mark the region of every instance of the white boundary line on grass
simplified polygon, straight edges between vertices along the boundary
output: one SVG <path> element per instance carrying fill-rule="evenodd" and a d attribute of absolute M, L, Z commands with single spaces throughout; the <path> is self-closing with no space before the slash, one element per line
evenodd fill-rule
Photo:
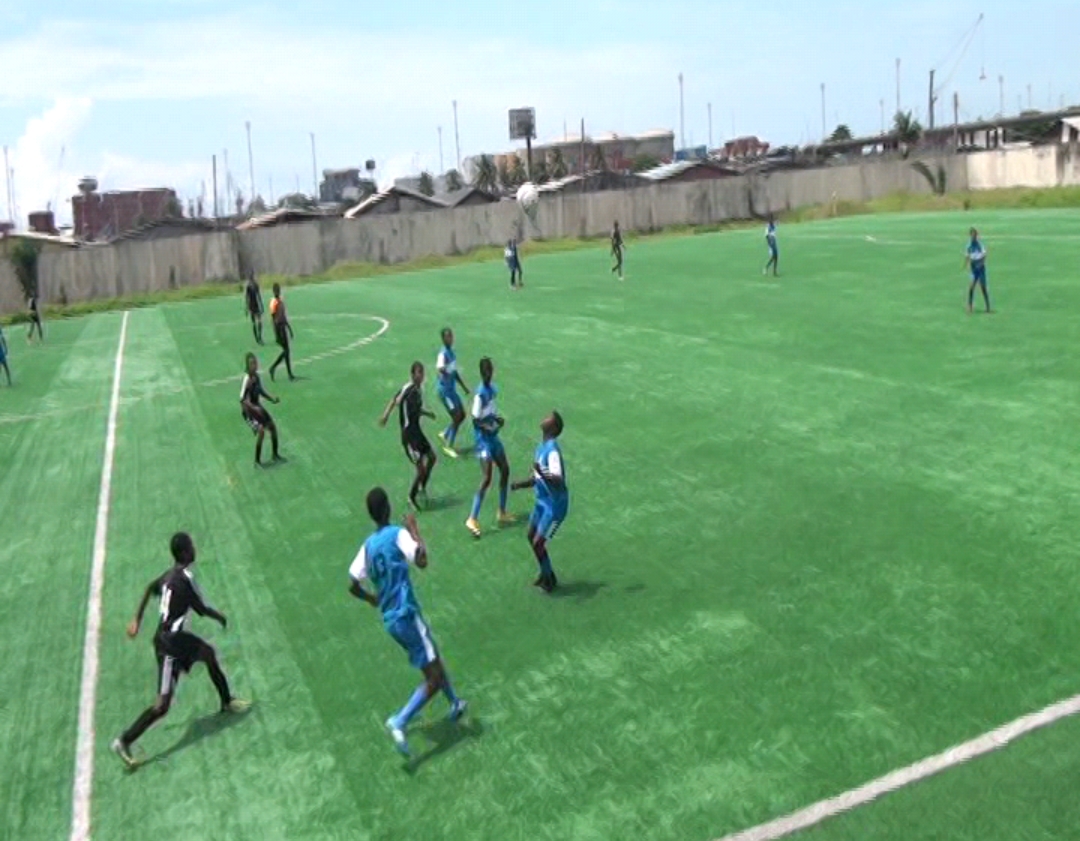
<path fill-rule="evenodd" d="M 93 781 L 95 737 L 94 722 L 99 666 L 99 643 L 101 631 L 102 598 L 113 470 L 120 399 L 120 390 L 129 314 L 124 311 L 115 363 L 107 425 L 95 531 L 87 611 L 79 705 L 76 756 L 73 792 L 71 841 L 88 841 L 90 834 L 92 785 Z"/>
<path fill-rule="evenodd" d="M 877 779 L 832 798 L 822 800 L 797 812 L 724 837 L 721 841 L 775 841 L 871 802 L 878 798 L 946 770 L 1004 747 L 1014 740 L 1063 719 L 1080 713 L 1080 694 L 1017 719 L 980 736 L 913 764 L 889 773 Z"/>

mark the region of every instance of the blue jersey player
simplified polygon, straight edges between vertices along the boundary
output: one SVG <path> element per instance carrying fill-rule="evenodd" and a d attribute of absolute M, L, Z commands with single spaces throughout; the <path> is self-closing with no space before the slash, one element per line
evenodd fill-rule
<path fill-rule="evenodd" d="M 414 517 L 407 514 L 404 529 L 390 524 L 391 508 L 386 491 L 377 487 L 368 493 L 366 501 L 368 511 L 376 525 L 376 530 L 363 544 L 349 568 L 350 594 L 380 609 L 385 630 L 406 651 L 411 665 L 423 672 L 424 680 L 401 710 L 386 721 L 386 727 L 400 753 L 410 755 L 405 731 L 409 722 L 438 691 L 443 693 L 451 705 L 449 719 L 456 722 L 466 712 L 466 702 L 456 695 L 441 660 L 430 630 L 425 622 L 410 579 L 409 563 L 421 569 L 428 567 L 428 556 Z M 370 581 L 374 587 L 373 594 L 363 587 L 363 581 Z"/>
<path fill-rule="evenodd" d="M 443 343 L 436 360 L 437 378 L 437 391 L 439 399 L 449 414 L 451 421 L 448 427 L 438 435 L 444 451 L 450 458 L 458 458 L 458 453 L 455 448 L 456 436 L 465 416 L 463 403 L 457 391 L 459 384 L 466 395 L 470 393 L 458 370 L 456 353 L 453 349 L 454 335 L 450 327 L 442 329 L 441 337 Z"/>
<path fill-rule="evenodd" d="M 523 274 L 517 241 L 511 238 L 508 242 L 504 252 L 505 261 L 510 274 L 510 285 L 511 289 L 519 289 L 523 287 Z"/>
<path fill-rule="evenodd" d="M 987 252 L 980 240 L 978 232 L 975 228 L 970 228 L 970 241 L 966 249 L 965 264 L 970 267 L 971 275 L 971 281 L 968 292 L 968 309 L 969 315 L 973 310 L 974 292 L 978 285 L 985 303 L 986 312 L 991 313 L 991 305 L 987 286 L 986 263 Z"/>
<path fill-rule="evenodd" d="M 12 383 L 10 371 L 7 361 L 7 347 L 6 340 L 3 333 L 2 327 L 0 327 L 0 365 L 4 370 L 6 377 L 8 386 L 10 387 Z"/>
<path fill-rule="evenodd" d="M 767 263 L 763 270 L 763 275 L 767 275 L 771 268 L 774 276 L 778 276 L 778 258 L 779 260 L 777 237 L 777 227 L 774 215 L 769 214 L 765 237 L 769 253 L 769 258 Z"/>
<path fill-rule="evenodd" d="M 538 563 L 540 572 L 533 584 L 550 593 L 558 584 L 547 550 L 547 544 L 555 535 L 568 514 L 569 500 L 564 463 L 558 441 L 563 429 L 563 419 L 556 410 L 541 422 L 542 441 L 535 453 L 532 476 L 528 479 L 513 484 L 515 490 L 533 488 L 535 493 L 535 505 L 530 518 L 527 536 Z"/>
<path fill-rule="evenodd" d="M 466 522 L 466 527 L 477 539 L 482 534 L 478 518 L 483 501 L 492 479 L 493 465 L 497 465 L 500 472 L 498 523 L 502 525 L 512 523 L 513 519 L 506 511 L 509 482 L 509 467 L 503 445 L 499 438 L 499 432 L 505 422 L 498 413 L 496 405 L 497 390 L 493 383 L 494 366 L 491 358 L 485 357 L 479 363 L 482 384 L 473 396 L 472 419 L 477 451 L 482 467 L 482 482 L 474 498 L 470 515 Z"/>

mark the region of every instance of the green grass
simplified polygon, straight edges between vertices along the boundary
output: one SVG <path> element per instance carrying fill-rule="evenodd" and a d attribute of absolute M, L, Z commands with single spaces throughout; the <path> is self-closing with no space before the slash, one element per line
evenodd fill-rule
<path fill-rule="evenodd" d="M 707 841 L 838 793 L 1080 691 L 1074 579 L 1080 362 L 1075 354 L 1075 210 L 975 211 L 962 219 L 948 213 L 849 218 L 781 228 L 782 279 L 763 279 L 761 231 L 644 240 L 628 253 L 628 282 L 616 283 L 600 250 L 543 254 L 527 262 L 526 290 L 511 294 L 497 262 L 291 289 L 300 383 L 273 385 L 287 466 L 262 473 L 251 468 L 252 440 L 238 416 L 236 374 L 251 340 L 236 297 L 160 305 L 130 313 L 108 543 L 93 809 L 95 836 L 277 838 L 649 839 Z M 112 313 L 48 323 L 45 346 L 10 341 L 15 389 L 0 388 L 0 574 L 0 824 L 13 839 L 57 838 L 67 833 L 83 630 L 107 404 L 121 315 Z M 407 698 L 417 679 L 370 609 L 347 597 L 346 567 L 369 528 L 362 497 L 374 483 L 388 486 L 399 509 L 410 477 L 395 431 L 377 429 L 375 419 L 416 358 L 432 364 L 443 324 L 455 327 L 463 370 L 471 383 L 481 354 L 494 356 L 514 475 L 526 471 L 542 415 L 555 406 L 568 420 L 563 443 L 574 507 L 551 550 L 564 592 L 546 599 L 529 588 L 534 568 L 521 528 L 491 529 L 474 542 L 462 526 L 479 471 L 470 459 L 439 461 L 431 488 L 439 507 L 420 516 L 433 564 L 416 578 L 427 616 L 473 717 L 461 729 L 440 724 L 441 698 L 418 723 L 413 738 L 425 761 L 403 769 L 380 725 Z M 824 838 L 1028 839 L 1067 833 L 1075 823 L 1076 725 L 1072 721 L 814 830 Z M 202 549 L 197 574 L 209 598 L 230 616 L 230 631 L 195 623 L 216 644 L 237 691 L 255 697 L 254 713 L 231 723 L 208 717 L 216 700 L 203 670 L 184 680 L 173 713 L 139 745 L 155 762 L 127 776 L 107 745 L 154 696 L 150 640 L 126 641 L 122 631 L 147 581 L 166 566 L 168 535 L 183 527 Z M 961 260 L 969 223 L 985 231 L 997 315 L 967 317 Z M 311 362 L 379 329 L 365 314 L 389 319 L 390 331 L 370 344 Z M 512 508 L 527 514 L 529 495 L 513 497 Z"/>

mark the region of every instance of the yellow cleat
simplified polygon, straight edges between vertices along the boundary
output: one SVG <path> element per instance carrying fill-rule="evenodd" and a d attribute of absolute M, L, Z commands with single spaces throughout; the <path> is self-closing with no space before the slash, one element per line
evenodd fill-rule
<path fill-rule="evenodd" d="M 471 517 L 466 520 L 465 526 L 475 538 L 479 538 L 481 535 L 481 527 L 478 521 Z"/>
<path fill-rule="evenodd" d="M 450 458 L 455 459 L 459 458 L 459 454 L 456 450 L 449 446 L 445 445 L 441 448 L 444 454 Z"/>
<path fill-rule="evenodd" d="M 139 760 L 133 756 L 129 746 L 124 744 L 120 739 L 115 739 L 111 746 L 112 751 L 116 753 L 123 762 L 128 770 L 135 770 L 139 764 Z"/>
<path fill-rule="evenodd" d="M 222 708 L 222 712 L 226 712 L 230 713 L 239 714 L 247 712 L 252 707 L 252 702 L 247 700 L 237 698 L 233 698 L 228 704 Z"/>
<path fill-rule="evenodd" d="M 506 512 L 499 512 L 497 519 L 498 526 L 507 526 L 515 524 L 518 518 L 514 515 Z"/>

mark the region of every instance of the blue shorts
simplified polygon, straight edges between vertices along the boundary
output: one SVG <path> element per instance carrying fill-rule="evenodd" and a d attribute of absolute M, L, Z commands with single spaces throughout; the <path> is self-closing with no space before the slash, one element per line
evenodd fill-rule
<path fill-rule="evenodd" d="M 397 620 L 387 627 L 388 634 L 406 651 L 411 666 L 421 669 L 438 660 L 438 652 L 429 628 L 419 614 L 411 614 Z"/>
<path fill-rule="evenodd" d="M 560 502 L 541 501 L 537 499 L 529 521 L 529 530 L 533 532 L 547 540 L 551 540 L 555 535 L 565 520 L 568 513 L 568 499 Z"/>
<path fill-rule="evenodd" d="M 476 455 L 482 461 L 496 461 L 501 458 L 505 458 L 505 451 L 502 442 L 497 438 L 488 438 L 478 436 L 476 440 Z"/>
<path fill-rule="evenodd" d="M 771 257 L 778 258 L 778 248 L 777 244 L 770 242 L 768 245 L 768 249 Z"/>
<path fill-rule="evenodd" d="M 985 287 L 987 282 L 986 268 L 985 265 L 972 265 L 971 272 L 973 282 Z"/>
<path fill-rule="evenodd" d="M 0 364 L 2 364 L 6 363 L 6 355 L 2 347 L 0 347 Z"/>
<path fill-rule="evenodd" d="M 440 401 L 451 415 L 456 412 L 464 410 L 463 403 L 456 391 L 451 391 L 447 392 L 439 391 L 439 397 Z"/>

